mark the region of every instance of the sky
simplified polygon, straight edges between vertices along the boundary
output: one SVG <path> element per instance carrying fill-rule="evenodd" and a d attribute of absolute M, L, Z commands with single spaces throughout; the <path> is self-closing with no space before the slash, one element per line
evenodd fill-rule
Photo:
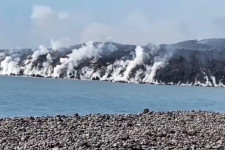
<path fill-rule="evenodd" d="M 131 44 L 144 45 L 149 43 L 160 44 L 169 44 L 181 41 L 195 39 L 199 40 L 209 38 L 224 38 L 225 34 L 225 0 L 110 0 L 34 0 L 0 0 L 0 49 L 13 48 L 35 48 L 41 45 L 48 47 L 58 48 L 59 47 L 73 45 L 89 41 L 112 41 L 127 44 Z"/>

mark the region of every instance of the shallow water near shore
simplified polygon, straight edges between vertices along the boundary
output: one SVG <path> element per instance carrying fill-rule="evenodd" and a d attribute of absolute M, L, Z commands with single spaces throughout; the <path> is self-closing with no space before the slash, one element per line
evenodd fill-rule
<path fill-rule="evenodd" d="M 139 113 L 145 108 L 149 108 L 153 111 L 192 110 L 201 110 L 221 112 L 225 113 L 225 88 L 219 88 L 198 87 L 176 86 L 149 85 L 145 84 L 133 84 L 115 83 L 95 81 L 84 81 L 74 80 L 52 79 L 34 78 L 26 77 L 18 77 L 0 76 L 0 118 L 5 117 L 43 116 L 50 116 L 58 114 L 71 115 L 78 113 L 84 115 L 92 113 L 111 114 L 118 114 Z"/>

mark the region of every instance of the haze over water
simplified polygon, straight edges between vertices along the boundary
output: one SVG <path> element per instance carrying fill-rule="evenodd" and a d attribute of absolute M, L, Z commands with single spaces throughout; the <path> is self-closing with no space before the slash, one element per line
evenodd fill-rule
<path fill-rule="evenodd" d="M 0 118 L 5 117 L 39 116 L 46 116 L 59 114 L 70 115 L 77 113 L 84 115 L 92 113 L 114 113 L 119 114 L 138 113 L 142 111 L 143 109 L 148 108 L 153 111 L 191 110 L 203 110 L 221 112 L 225 112 L 225 95 L 224 88 L 193 87 L 181 86 L 167 86 L 143 84 L 132 84 L 114 83 L 94 81 L 84 81 L 74 80 L 52 79 L 34 78 L 22 77 L 14 77 L 0 76 Z"/>

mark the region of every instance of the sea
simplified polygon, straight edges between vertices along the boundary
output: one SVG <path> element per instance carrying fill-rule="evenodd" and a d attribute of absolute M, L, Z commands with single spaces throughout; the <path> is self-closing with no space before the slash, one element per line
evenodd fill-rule
<path fill-rule="evenodd" d="M 83 81 L 79 80 L 57 79 L 36 78 L 28 77 L 0 76 L 0 118 L 15 117 L 43 116 L 66 115 L 73 115 L 77 113 L 80 115 L 99 114 L 126 114 L 141 113 L 146 108 L 150 109 L 150 111 L 173 111 L 177 110 L 182 111 L 190 111 L 194 110 L 211 111 L 223 113 L 225 112 L 225 88 L 207 87 L 185 86 L 168 86 L 162 85 L 140 84 L 117 83 L 98 81 Z"/>

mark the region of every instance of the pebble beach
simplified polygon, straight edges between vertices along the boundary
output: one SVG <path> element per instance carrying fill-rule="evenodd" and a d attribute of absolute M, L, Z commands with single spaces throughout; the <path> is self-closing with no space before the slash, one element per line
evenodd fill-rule
<path fill-rule="evenodd" d="M 175 149 L 179 150 L 184 149 L 225 149 L 225 115 L 220 113 L 200 111 L 188 111 L 160 112 L 152 112 L 146 109 L 141 114 L 123 114 L 119 115 L 99 114 L 93 114 L 84 116 L 80 116 L 77 114 L 69 116 L 59 115 L 52 117 L 36 117 L 14 118 L 4 118 L 0 119 L 0 150 L 9 150 L 14 149 L 23 150 L 27 149 L 36 150 L 42 150 L 50 149 L 55 150 L 98 149 L 109 150 L 107 149 L 134 150 L 139 150 L 144 149 L 148 150 L 155 149 Z"/>

